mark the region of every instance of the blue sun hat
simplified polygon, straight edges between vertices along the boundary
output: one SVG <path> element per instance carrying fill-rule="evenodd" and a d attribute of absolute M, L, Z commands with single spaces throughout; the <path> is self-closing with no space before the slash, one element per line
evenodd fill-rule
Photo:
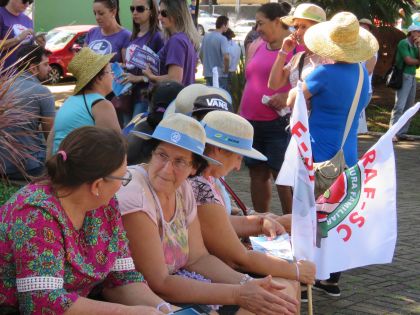
<path fill-rule="evenodd" d="M 180 113 L 175 113 L 165 117 L 156 127 L 152 134 L 136 131 L 131 131 L 129 135 L 134 135 L 146 140 L 155 139 L 171 144 L 189 151 L 202 157 L 210 163 L 221 165 L 221 163 L 203 154 L 204 152 L 206 140 L 206 133 L 202 125 L 196 120 L 190 117 Z"/>

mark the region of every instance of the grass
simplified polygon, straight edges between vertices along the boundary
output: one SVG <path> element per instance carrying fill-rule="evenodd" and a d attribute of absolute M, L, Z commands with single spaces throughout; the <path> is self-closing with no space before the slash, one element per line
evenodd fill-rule
<path fill-rule="evenodd" d="M 20 187 L 15 186 L 8 184 L 7 184 L 3 181 L 0 180 L 0 206 L 4 204 L 14 193 L 20 189 Z"/>
<path fill-rule="evenodd" d="M 370 103 L 366 110 L 366 114 L 368 126 L 368 131 L 379 132 L 385 132 L 388 130 L 391 113 L 392 107 L 380 106 Z M 408 134 L 413 135 L 420 135 L 420 112 L 418 112 L 413 118 L 411 122 Z M 420 69 L 418 69 L 416 73 L 417 85 L 420 86 Z M 420 95 L 416 95 L 416 102 L 420 100 Z M 391 103 L 395 102 L 392 98 Z"/>

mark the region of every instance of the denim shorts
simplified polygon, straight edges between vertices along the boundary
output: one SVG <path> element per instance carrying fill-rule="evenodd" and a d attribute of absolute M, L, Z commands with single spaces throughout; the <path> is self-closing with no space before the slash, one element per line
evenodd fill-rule
<path fill-rule="evenodd" d="M 244 159 L 246 167 L 251 167 L 265 164 L 271 169 L 278 172 L 283 164 L 285 153 L 290 140 L 290 133 L 288 129 L 290 117 L 291 116 L 287 115 L 271 121 L 249 121 L 254 128 L 253 147 L 267 157 L 268 161 L 261 161 L 246 157 Z"/>

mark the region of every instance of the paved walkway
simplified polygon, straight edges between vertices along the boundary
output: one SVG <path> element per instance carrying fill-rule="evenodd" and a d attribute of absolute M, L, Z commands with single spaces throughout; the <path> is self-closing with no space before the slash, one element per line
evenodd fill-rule
<path fill-rule="evenodd" d="M 319 315 L 332 314 L 420 314 L 420 195 L 417 184 L 420 188 L 420 174 L 418 167 L 420 160 L 420 141 L 414 142 L 400 142 L 395 147 L 398 188 L 397 194 L 398 228 L 398 237 L 396 250 L 393 263 L 386 265 L 377 265 L 354 269 L 343 273 L 340 283 L 342 294 L 339 298 L 329 297 L 322 293 L 314 290 L 314 313 Z M 249 179 L 247 170 L 245 166 L 240 172 L 233 173 L 227 180 L 247 205 L 251 206 L 251 200 L 249 192 Z M 370 136 L 364 136 L 359 140 L 361 155 L 376 142 L 377 138 Z M 281 207 L 278 201 L 277 195 L 273 195 L 272 211 L 280 212 Z M 305 303 L 303 304 L 302 313 L 307 314 Z"/>

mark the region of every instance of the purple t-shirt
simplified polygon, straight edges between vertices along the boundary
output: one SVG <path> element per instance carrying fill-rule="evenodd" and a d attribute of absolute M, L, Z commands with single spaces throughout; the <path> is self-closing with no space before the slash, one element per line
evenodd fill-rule
<path fill-rule="evenodd" d="M 142 70 L 128 63 L 137 47 L 142 47 L 146 45 L 156 53 L 160 51 L 164 45 L 163 38 L 161 32 L 155 32 L 153 35 L 149 32 L 144 35 L 140 37 L 136 37 L 135 39 L 130 41 L 126 48 L 126 52 L 125 56 L 127 71 L 135 75 L 142 75 Z M 142 100 L 142 95 L 141 91 L 149 87 L 149 83 L 142 82 L 136 83 L 132 91 L 135 100 Z"/>
<path fill-rule="evenodd" d="M 4 7 L 0 7 L 0 40 L 4 39 L 11 28 L 11 32 L 7 38 L 7 39 L 11 39 L 16 37 L 20 35 L 24 30 L 29 29 L 33 29 L 33 22 L 29 17 L 22 13 L 17 16 L 12 14 Z M 17 52 L 15 51 L 6 59 L 5 64 L 5 68 L 9 66 L 14 63 L 17 59 Z M 33 43 L 33 37 L 31 36 L 22 42 L 22 44 L 29 43 Z M 6 54 L 3 51 L 1 55 Z M 15 47 L 15 46 L 9 48 L 11 49 Z"/>
<path fill-rule="evenodd" d="M 121 49 L 127 47 L 131 36 L 131 32 L 126 29 L 122 29 L 118 32 L 108 36 L 103 35 L 100 27 L 95 27 L 90 30 L 87 35 L 85 41 L 86 45 L 90 48 L 97 53 L 102 55 L 112 53 L 117 53 L 111 60 L 111 62 L 122 62 L 122 54 Z"/>
<path fill-rule="evenodd" d="M 168 69 L 170 65 L 175 65 L 180 66 L 183 70 L 183 75 L 182 84 L 186 86 L 191 84 L 195 82 L 195 69 L 198 56 L 193 44 L 190 40 L 185 33 L 181 32 L 173 35 L 168 40 L 163 48 L 159 52 L 160 62 L 161 68 L 160 66 L 161 75 L 164 75 L 168 73 Z"/>

